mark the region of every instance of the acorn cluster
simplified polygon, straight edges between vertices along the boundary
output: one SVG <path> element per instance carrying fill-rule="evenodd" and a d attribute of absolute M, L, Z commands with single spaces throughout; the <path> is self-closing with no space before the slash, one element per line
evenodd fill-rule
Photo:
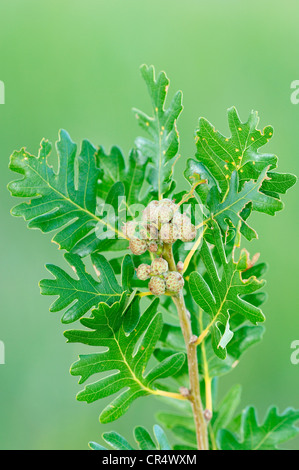
<path fill-rule="evenodd" d="M 141 264 L 137 269 L 137 275 L 138 279 L 142 280 L 146 280 L 150 279 L 149 284 L 149 289 L 154 295 L 159 296 L 165 294 L 166 292 L 174 294 L 178 293 L 182 289 L 184 285 L 184 281 L 183 277 L 179 272 L 175 271 L 169 271 L 168 262 L 162 258 L 157 258 L 152 261 L 151 265 Z"/>
<path fill-rule="evenodd" d="M 134 255 L 142 255 L 148 250 L 158 255 L 162 254 L 163 244 L 172 244 L 178 240 L 185 242 L 192 241 L 196 235 L 196 229 L 187 215 L 179 212 L 178 207 L 174 202 L 169 199 L 163 199 L 160 201 L 153 200 L 144 210 L 142 216 L 142 221 L 131 221 L 124 224 L 123 231 L 130 241 L 130 248 Z"/>
<path fill-rule="evenodd" d="M 144 281 L 150 279 L 149 284 L 150 291 L 155 295 L 159 296 L 167 292 L 177 294 L 182 288 L 184 284 L 184 280 L 179 271 L 183 271 L 183 262 L 178 262 L 177 271 L 169 271 L 169 267 L 167 261 L 162 258 L 163 250 L 165 244 L 172 245 L 175 241 L 180 240 L 184 242 L 191 242 L 196 236 L 196 229 L 187 215 L 179 211 L 179 206 L 169 199 L 161 199 L 163 200 L 150 202 L 143 212 L 141 221 L 130 221 L 124 224 L 123 231 L 129 240 L 129 247 L 133 254 L 138 255 L 144 254 L 147 250 L 154 254 L 158 257 L 152 261 L 152 265 L 142 264 L 137 268 L 137 277 Z"/>

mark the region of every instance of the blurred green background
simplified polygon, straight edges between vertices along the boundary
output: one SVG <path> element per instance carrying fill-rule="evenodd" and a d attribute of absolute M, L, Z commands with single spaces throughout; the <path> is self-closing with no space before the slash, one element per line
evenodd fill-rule
<path fill-rule="evenodd" d="M 131 110 L 133 106 L 150 111 L 149 102 L 138 68 L 143 63 L 154 64 L 157 70 L 164 69 L 171 79 L 171 92 L 183 89 L 185 110 L 179 122 L 182 156 L 187 158 L 194 155 L 194 132 L 199 116 L 206 116 L 222 133 L 228 133 L 226 109 L 232 105 L 237 107 L 242 118 L 246 120 L 251 109 L 258 109 L 261 119 L 260 128 L 272 123 L 276 133 L 267 149 L 280 157 L 280 171 L 298 172 L 299 105 L 290 104 L 290 83 L 299 77 L 298 57 L 299 43 L 298 25 L 299 5 L 297 0 L 274 1 L 194 0 L 43 0 L 10 0 L 0 2 L 0 78 L 6 86 L 6 104 L 0 107 L 0 137 L 1 253 L 0 257 L 1 289 L 0 338 L 6 345 L 6 365 L 0 365 L 0 449 L 86 449 L 89 440 L 98 440 L 104 430 L 116 429 L 130 438 L 133 426 L 140 424 L 154 425 L 154 414 L 162 405 L 151 398 L 138 401 L 124 417 L 111 425 L 101 426 L 97 420 L 103 402 L 88 405 L 76 402 L 75 395 L 80 388 L 67 371 L 81 349 L 78 345 L 65 345 L 59 316 L 48 312 L 50 299 L 39 295 L 38 281 L 47 275 L 43 264 L 49 262 L 63 264 L 62 255 L 50 241 L 51 237 L 34 230 L 29 231 L 23 221 L 10 217 L 9 210 L 16 202 L 11 199 L 5 185 L 15 176 L 7 170 L 9 156 L 13 150 L 24 146 L 35 154 L 43 137 L 55 141 L 59 128 L 66 128 L 77 143 L 84 137 L 107 148 L 115 143 L 127 153 L 139 131 Z M 256 404 L 261 417 L 270 404 L 277 404 L 281 410 L 288 406 L 299 407 L 299 367 L 290 363 L 291 342 L 299 338 L 298 295 L 297 217 L 298 191 L 296 187 L 285 198 L 286 210 L 273 218 L 263 215 L 256 215 L 255 225 L 262 239 L 251 243 L 251 252 L 261 251 L 263 260 L 269 261 L 270 270 L 267 276 L 269 299 L 264 309 L 267 316 L 267 331 L 263 343 L 249 352 L 235 371 L 221 381 L 220 393 L 237 381 L 243 385 L 243 405 Z M 183 157 L 175 175 L 182 181 Z M 299 449 L 298 440 L 292 442 L 292 449 Z"/>

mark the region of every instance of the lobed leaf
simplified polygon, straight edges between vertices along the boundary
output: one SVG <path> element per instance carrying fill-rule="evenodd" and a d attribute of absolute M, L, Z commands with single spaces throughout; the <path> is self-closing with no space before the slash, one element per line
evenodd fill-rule
<path fill-rule="evenodd" d="M 99 198 L 106 200 L 108 193 L 113 185 L 121 181 L 124 186 L 124 191 L 126 198 L 126 204 L 128 212 L 128 215 L 132 215 L 130 212 L 130 206 L 138 204 L 146 205 L 150 198 L 148 190 L 141 196 L 144 185 L 146 168 L 148 160 L 148 156 L 143 154 L 137 150 L 133 149 L 129 155 L 128 163 L 127 164 L 120 148 L 113 146 L 109 154 L 106 153 L 103 147 L 99 147 L 95 155 L 98 167 L 100 168 L 100 172 L 97 190 L 97 194 Z"/>
<path fill-rule="evenodd" d="M 149 433 L 144 427 L 140 426 L 135 428 L 134 433 L 135 440 L 138 446 L 139 450 L 171 450 L 171 447 L 166 436 L 166 435 L 161 427 L 155 424 L 154 429 L 155 443 Z M 109 445 L 114 449 L 119 450 L 135 450 L 128 442 L 124 437 L 117 433 L 112 431 L 113 432 L 105 433 L 102 436 L 105 441 Z M 108 449 L 96 443 L 92 442 L 88 446 L 93 450 L 108 450 Z"/>
<path fill-rule="evenodd" d="M 228 121 L 231 134 L 229 138 L 223 136 L 220 132 L 216 131 L 213 125 L 203 118 L 199 119 L 199 128 L 196 132 L 196 142 L 197 150 L 196 157 L 205 167 L 209 172 L 213 180 L 211 184 L 216 184 L 223 196 L 227 193 L 232 173 L 236 170 L 240 173 L 249 170 L 249 174 L 253 167 L 257 177 L 266 168 L 270 166 L 273 170 L 277 165 L 277 156 L 270 154 L 265 154 L 259 153 L 259 149 L 267 143 L 273 136 L 273 127 L 267 126 L 262 133 L 257 128 L 259 120 L 257 112 L 252 111 L 247 122 L 242 123 L 235 108 L 231 107 L 228 111 Z M 247 180 L 244 175 L 244 180 Z M 252 178 L 250 175 L 248 179 Z"/>
<path fill-rule="evenodd" d="M 221 450 L 273 450 L 277 449 L 279 445 L 295 437 L 299 432 L 299 428 L 295 426 L 299 419 L 299 412 L 289 408 L 280 416 L 276 407 L 272 407 L 267 413 L 263 423 L 258 424 L 256 410 L 252 407 L 247 407 L 242 414 L 239 432 L 237 435 L 227 430 L 221 430 L 218 435 L 218 445 Z"/>
<path fill-rule="evenodd" d="M 124 437 L 122 437 L 119 433 L 112 431 L 110 432 L 104 433 L 102 437 L 106 442 L 108 444 L 114 449 L 117 450 L 134 450 Z"/>
<path fill-rule="evenodd" d="M 147 430 L 143 427 L 139 426 L 135 428 L 134 433 L 135 438 L 136 442 L 137 443 L 140 450 L 156 450 L 156 446 Z"/>
<path fill-rule="evenodd" d="M 71 369 L 72 375 L 81 377 L 80 384 L 84 382 L 95 374 L 109 373 L 95 382 L 86 386 L 84 390 L 77 397 L 79 401 L 85 401 L 91 403 L 105 397 L 117 394 L 116 398 L 105 408 L 100 417 L 101 423 L 107 423 L 117 419 L 125 413 L 133 401 L 142 396 L 156 394 L 155 383 L 158 379 L 166 378 L 174 374 L 181 368 L 185 358 L 183 354 L 178 353 L 152 368 L 146 373 L 146 369 L 160 335 L 162 327 L 162 317 L 157 311 L 159 300 L 154 300 L 140 318 L 137 328 L 129 334 L 125 333 L 122 324 L 122 319 L 124 304 L 124 297 L 110 306 L 105 303 L 100 303 L 97 309 L 93 310 L 91 318 L 81 318 L 81 324 L 88 329 L 82 330 L 72 330 L 64 333 L 69 343 L 80 343 L 92 346 L 105 347 L 106 351 L 81 356 Z"/>
<path fill-rule="evenodd" d="M 257 238 L 256 232 L 247 224 L 246 220 L 249 214 L 244 209 L 250 205 L 250 212 L 253 210 L 265 213 L 274 216 L 276 212 L 283 209 L 283 205 L 280 200 L 262 193 L 260 189 L 267 176 L 267 167 L 261 173 L 256 181 L 252 180 L 245 183 L 242 189 L 238 192 L 239 184 L 239 178 L 238 174 L 235 170 L 231 176 L 230 186 L 227 194 L 223 202 L 220 201 L 221 196 L 216 187 L 213 187 L 209 195 L 208 201 L 208 205 L 211 213 L 211 217 L 217 221 L 223 231 L 227 232 L 228 226 L 228 220 L 236 230 L 241 221 L 241 230 L 244 236 L 248 239 Z"/>
<path fill-rule="evenodd" d="M 216 410 L 213 415 L 212 424 L 213 431 L 215 436 L 217 436 L 218 432 L 222 429 L 228 426 L 233 419 L 236 411 L 241 401 L 241 385 L 234 385 L 225 396 L 217 406 Z"/>
<path fill-rule="evenodd" d="M 82 260 L 78 255 L 72 254 L 65 254 L 65 259 L 70 265 L 77 277 L 76 279 L 60 268 L 51 264 L 46 265 L 47 269 L 56 279 L 48 279 L 40 281 L 41 295 L 49 295 L 58 296 L 58 299 L 51 305 L 50 312 L 58 312 L 66 309 L 62 319 L 62 323 L 71 323 L 81 318 L 92 308 L 97 306 L 101 302 L 111 305 L 120 300 L 127 288 L 122 288 L 118 283 L 111 266 L 102 254 L 95 253 L 91 257 L 92 262 L 99 280 L 97 281 L 88 273 Z"/>
<path fill-rule="evenodd" d="M 106 238 L 112 233 L 114 239 L 107 242 L 110 246 L 114 244 L 118 237 L 125 239 L 125 237 L 113 221 L 106 217 L 105 212 L 97 214 L 97 187 L 100 171 L 96 165 L 95 148 L 88 140 L 83 141 L 80 155 L 77 157 L 77 147 L 72 141 L 66 131 L 61 130 L 59 136 L 59 140 L 56 146 L 58 157 L 58 170 L 57 174 L 47 162 L 53 146 L 46 140 L 42 141 L 38 157 L 32 156 L 23 149 L 18 152 L 14 152 L 10 160 L 10 169 L 22 175 L 22 179 L 11 182 L 8 187 L 14 197 L 29 198 L 29 201 L 18 205 L 12 209 L 12 215 L 21 216 L 28 222 L 28 228 L 38 228 L 45 233 L 56 231 L 53 241 L 62 249 L 84 255 L 100 249 L 102 244 L 106 245 L 107 241 L 100 238 Z M 124 195 L 124 187 L 119 185 L 111 192 L 107 192 L 107 205 L 111 204 L 111 197 Z M 104 231 L 109 232 L 103 237 Z"/>
<path fill-rule="evenodd" d="M 200 252 L 209 279 L 209 283 L 205 280 L 203 276 L 197 272 L 190 273 L 190 290 L 194 301 L 212 318 L 209 327 L 212 337 L 212 344 L 215 354 L 223 360 L 227 355 L 226 347 L 233 335 L 230 329 L 229 321 L 230 317 L 230 312 L 235 312 L 243 316 L 253 324 L 264 321 L 264 316 L 261 310 L 256 306 L 245 301 L 242 296 L 254 293 L 264 286 L 264 281 L 260 281 L 256 278 L 252 277 L 245 281 L 242 277 L 242 254 L 238 262 L 234 261 L 233 257 L 228 261 L 225 251 L 219 226 L 217 223 L 213 222 L 214 244 L 220 258 L 223 271 L 221 277 L 218 271 L 211 250 L 204 239 Z"/>
<path fill-rule="evenodd" d="M 227 230 L 228 220 L 235 228 L 240 218 L 242 222 L 241 232 L 249 240 L 257 236 L 255 231 L 246 222 L 252 211 L 258 211 L 273 215 L 284 207 L 280 199 L 280 194 L 283 194 L 296 183 L 296 177 L 291 174 L 285 174 L 274 171 L 277 166 L 278 160 L 275 155 L 259 152 L 260 147 L 264 146 L 273 136 L 273 127 L 267 126 L 262 133 L 257 128 L 259 119 L 257 113 L 252 111 L 247 122 L 242 123 L 235 108 L 233 107 L 228 110 L 228 118 L 231 135 L 229 138 L 222 135 L 205 118 L 200 118 L 199 125 L 196 136 L 197 151 L 196 155 L 197 161 L 193 159 L 188 159 L 185 175 L 190 184 L 199 179 L 203 179 L 207 182 L 196 187 L 196 192 L 204 205 L 208 205 L 211 211 L 211 216 L 217 219 L 223 230 Z"/>
<path fill-rule="evenodd" d="M 169 81 L 165 73 L 161 72 L 156 80 L 154 68 L 145 65 L 141 67 L 141 72 L 147 86 L 154 112 L 154 116 L 150 117 L 138 110 L 134 110 L 140 126 L 148 135 L 148 138 L 140 137 L 136 139 L 136 146 L 143 156 L 147 156 L 150 167 L 148 179 L 159 199 L 166 195 L 175 184 L 172 177 L 173 167 L 173 161 L 178 152 L 179 144 L 178 133 L 176 127 L 176 122 L 182 110 L 182 94 L 180 91 L 176 93 L 168 108 L 164 109 L 169 85 Z"/>

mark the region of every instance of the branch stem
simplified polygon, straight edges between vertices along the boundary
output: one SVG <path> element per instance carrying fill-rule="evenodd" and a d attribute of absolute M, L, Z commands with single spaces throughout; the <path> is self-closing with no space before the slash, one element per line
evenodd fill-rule
<path fill-rule="evenodd" d="M 189 376 L 191 393 L 189 399 L 191 403 L 194 417 L 197 438 L 198 450 L 208 450 L 209 446 L 208 447 L 207 426 L 204 416 L 204 412 L 200 394 L 199 375 L 198 371 L 197 348 L 195 344 L 190 341 L 192 334 L 191 326 L 182 292 L 172 298 L 177 308 L 178 313 L 183 334 L 187 350 Z"/>
<path fill-rule="evenodd" d="M 191 341 L 192 335 L 192 331 L 189 316 L 186 307 L 182 290 L 179 293 L 173 296 L 173 300 L 176 306 L 184 339 L 186 344 L 188 363 L 190 386 L 190 395 L 188 398 L 191 404 L 194 418 L 197 440 L 198 450 L 208 450 L 209 448 L 207 428 L 207 424 L 205 418 L 200 393 L 200 388 L 197 353 L 197 346 Z M 164 245 L 163 257 L 167 260 L 171 271 L 175 271 L 176 267 L 172 251 L 172 245 Z"/>

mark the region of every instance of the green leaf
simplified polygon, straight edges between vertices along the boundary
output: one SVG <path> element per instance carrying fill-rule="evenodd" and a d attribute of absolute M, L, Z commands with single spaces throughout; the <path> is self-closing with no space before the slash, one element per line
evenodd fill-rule
<path fill-rule="evenodd" d="M 105 201 L 112 186 L 116 183 L 120 181 L 123 183 L 125 190 L 126 202 L 128 213 L 130 215 L 130 206 L 138 203 L 141 204 L 146 205 L 150 198 L 148 190 L 141 196 L 144 184 L 146 168 L 148 159 L 148 155 L 143 155 L 138 151 L 134 149 L 130 152 L 128 162 L 126 162 L 121 150 L 117 147 L 113 147 L 108 155 L 106 153 L 103 147 L 99 147 L 96 156 L 97 165 L 100 170 L 100 174 L 97 189 L 97 196 Z"/>
<path fill-rule="evenodd" d="M 130 255 L 126 255 L 123 259 L 122 264 L 122 285 L 125 291 L 126 290 L 132 290 L 132 277 L 133 279 L 135 273 L 135 269 L 132 257 Z"/>
<path fill-rule="evenodd" d="M 206 337 L 204 341 L 205 354 L 206 358 L 206 365 L 209 371 L 209 377 L 214 378 L 226 374 L 236 367 L 241 357 L 248 349 L 261 341 L 264 333 L 264 328 L 260 326 L 239 325 L 245 321 L 242 315 L 236 317 L 232 315 L 231 322 L 234 327 L 234 336 L 227 346 L 227 355 L 225 359 L 219 358 L 214 352 L 211 336 Z M 181 352 L 185 351 L 184 340 L 181 329 L 182 328 L 171 325 L 165 324 L 158 345 L 154 353 L 156 358 L 161 361 L 178 351 Z M 173 378 L 182 386 L 188 386 L 188 367 L 186 358 L 185 363 Z M 202 355 L 202 350 L 199 346 L 198 351 L 198 363 L 200 376 L 204 376 L 204 361 Z"/>
<path fill-rule="evenodd" d="M 187 386 L 189 381 L 188 368 L 187 357 L 186 352 L 186 348 L 184 340 L 180 326 L 176 326 L 164 323 L 161 335 L 159 341 L 158 346 L 153 353 L 158 361 L 162 361 L 174 354 L 174 353 L 179 352 L 184 353 L 185 357 L 185 361 L 181 368 L 173 377 L 181 386 Z"/>
<path fill-rule="evenodd" d="M 244 316 L 240 313 L 230 312 L 230 327 L 235 334 L 227 346 L 227 355 L 224 360 L 215 355 L 212 343 L 212 339 L 210 335 L 205 338 L 201 346 L 198 350 L 199 372 L 203 377 L 205 373 L 204 366 L 205 362 L 211 378 L 218 377 L 228 373 L 238 365 L 241 357 L 248 349 L 261 341 L 265 330 L 263 326 L 252 326 L 247 324 Z M 267 267 L 265 263 L 259 263 L 252 267 L 241 273 L 243 281 L 255 275 L 259 279 L 263 276 Z M 259 308 L 265 299 L 264 293 L 256 293 L 242 296 L 243 300 Z M 204 326 L 208 325 L 208 318 L 204 318 Z M 203 349 L 204 347 L 205 359 L 203 357 Z M 214 256 L 217 252 L 213 250 Z"/>
<path fill-rule="evenodd" d="M 175 450 L 179 450 L 177 451 L 183 450 L 187 450 L 194 451 L 198 450 L 196 446 L 179 445 L 176 445 L 172 448 Z"/>
<path fill-rule="evenodd" d="M 189 428 L 182 425 L 177 425 L 172 427 L 171 431 L 175 437 L 176 437 L 182 441 L 185 442 L 189 445 L 196 447 L 197 446 L 197 442 L 196 435 L 195 431 Z"/>
<path fill-rule="evenodd" d="M 261 192 L 260 189 L 266 177 L 267 167 L 261 173 L 256 182 L 252 180 L 245 183 L 242 189 L 238 193 L 239 183 L 239 177 L 236 171 L 232 173 L 231 177 L 229 190 L 223 202 L 219 202 L 221 196 L 216 187 L 213 187 L 209 195 L 209 200 L 208 204 L 211 212 L 212 218 L 216 220 L 224 232 L 227 232 L 229 219 L 234 227 L 237 228 L 240 222 L 242 222 L 242 232 L 245 237 L 250 240 L 257 237 L 256 232 L 246 223 L 246 218 L 242 217 L 242 210 L 250 203 L 252 210 L 262 212 L 274 216 L 276 212 L 283 209 L 283 205 L 281 201 L 275 198 L 269 196 Z"/>
<path fill-rule="evenodd" d="M 286 174 L 275 172 L 267 172 L 267 179 L 263 183 L 261 188 L 263 192 L 267 192 L 280 194 L 284 194 L 296 183 L 297 179 L 295 175 L 291 174 Z"/>
<path fill-rule="evenodd" d="M 205 204 L 207 203 L 208 195 L 211 188 L 216 185 L 216 183 L 212 176 L 204 165 L 201 163 L 192 159 L 187 159 L 187 167 L 184 173 L 185 178 L 189 182 L 191 186 L 198 180 L 206 180 L 206 182 L 197 186 L 196 191 L 200 198 L 202 203 Z"/>
<path fill-rule="evenodd" d="M 96 150 L 91 143 L 86 140 L 83 141 L 80 155 L 76 157 L 77 147 L 72 141 L 66 131 L 61 130 L 56 147 L 58 156 L 58 170 L 57 174 L 47 162 L 53 146 L 46 140 L 42 141 L 38 157 L 32 156 L 23 149 L 18 152 L 14 152 L 10 160 L 10 169 L 22 175 L 22 179 L 11 182 L 8 187 L 14 197 L 29 198 L 29 201 L 18 205 L 12 209 L 12 215 L 21 216 L 27 221 L 30 228 L 38 228 L 45 233 L 56 231 L 53 241 L 62 249 L 85 255 L 100 248 L 103 242 L 96 233 L 96 227 L 100 230 L 111 230 L 115 236 L 125 237 L 115 226 L 111 226 L 103 214 L 97 215 L 96 210 L 96 204 L 97 184 L 100 172 L 96 165 L 95 154 Z M 109 245 L 115 241 L 109 240 Z"/>
<path fill-rule="evenodd" d="M 156 425 L 154 427 L 154 434 L 156 442 L 154 442 L 149 433 L 144 427 L 140 426 L 135 428 L 134 433 L 135 440 L 140 450 L 171 450 L 171 447 L 165 434 L 163 430 L 160 426 Z M 102 436 L 105 441 L 114 449 L 119 450 L 128 450 L 130 451 L 135 450 L 128 442 L 125 438 L 116 432 L 112 431 L 113 432 L 104 433 Z M 96 443 L 92 442 L 88 446 L 93 450 L 108 450 L 108 449 Z"/>
<path fill-rule="evenodd" d="M 259 425 L 257 418 L 256 410 L 252 407 L 247 407 L 242 414 L 241 423 L 241 428 L 238 435 L 234 434 L 227 430 L 220 431 L 218 435 L 218 445 L 221 450 L 273 450 L 277 449 L 279 445 L 297 436 L 299 428 L 294 425 L 299 421 L 299 412 L 289 408 L 280 416 L 276 407 L 272 407 L 268 412 L 263 423 Z"/>
<path fill-rule="evenodd" d="M 123 181 L 125 187 L 126 201 L 129 209 L 131 205 L 141 204 L 146 206 L 150 198 L 148 190 L 144 193 L 142 193 L 144 183 L 145 179 L 145 174 L 147 166 L 148 160 L 148 155 L 143 155 L 140 151 L 132 150 L 129 156 L 129 159 L 127 171 Z"/>
<path fill-rule="evenodd" d="M 212 343 L 214 351 L 219 358 L 224 359 L 226 356 L 226 347 L 232 337 L 232 333 L 229 328 L 230 312 L 236 312 L 242 315 L 253 324 L 264 321 L 264 316 L 261 310 L 253 305 L 245 301 L 242 296 L 248 294 L 252 294 L 264 286 L 264 281 L 258 281 L 254 276 L 247 280 L 243 280 L 241 275 L 240 264 L 242 256 L 238 262 L 234 261 L 233 257 L 229 260 L 227 259 L 220 230 L 218 224 L 214 222 L 212 225 L 214 235 L 213 242 L 220 258 L 223 268 L 223 272 L 221 276 L 217 270 L 211 250 L 204 239 L 200 252 L 201 258 L 205 266 L 209 280 L 209 285 L 199 272 L 191 272 L 189 284 L 192 296 L 194 300 L 211 318 L 211 322 L 208 328 L 212 335 Z"/>
<path fill-rule="evenodd" d="M 188 376 L 188 371 L 187 356 L 185 356 L 185 361 L 179 371 L 178 371 L 171 377 L 181 386 L 185 386 L 188 384 L 189 374 Z M 170 357 L 177 352 L 177 351 L 173 349 L 161 348 L 156 348 L 154 352 L 154 355 L 157 360 L 161 362 L 165 360 Z"/>
<path fill-rule="evenodd" d="M 291 174 L 283 174 L 273 171 L 277 166 L 278 158 L 274 155 L 259 152 L 259 148 L 267 143 L 273 134 L 272 126 L 267 126 L 262 133 L 257 129 L 258 121 L 258 116 L 256 112 L 251 113 L 247 122 L 242 124 L 235 108 L 233 107 L 228 110 L 228 117 L 231 137 L 227 138 L 221 134 L 204 118 L 200 119 L 196 140 L 197 150 L 196 157 L 198 161 L 188 159 L 185 177 L 191 184 L 194 179 L 201 178 L 207 180 L 207 184 L 200 185 L 195 189 L 203 204 L 208 204 L 213 216 L 221 226 L 223 230 L 227 230 L 227 220 L 231 220 L 235 228 L 240 216 L 242 222 L 241 233 L 248 239 L 256 238 L 256 232 L 245 223 L 252 211 L 258 211 L 273 215 L 284 207 L 278 196 L 284 193 L 296 183 L 296 177 Z"/>
<path fill-rule="evenodd" d="M 98 169 L 99 167 L 99 175 L 97 187 L 97 196 L 103 200 L 106 200 L 108 194 L 112 186 L 116 183 L 123 180 L 126 173 L 126 166 L 125 159 L 120 148 L 116 147 L 117 146 L 112 147 L 109 154 L 106 154 L 105 150 L 101 145 L 96 152 L 95 156 Z"/>
<path fill-rule="evenodd" d="M 181 351 L 186 351 L 186 347 L 182 332 L 181 327 L 165 323 L 163 326 L 163 328 L 161 336 L 159 342 L 163 347 L 170 347 L 176 350 Z"/>
<path fill-rule="evenodd" d="M 176 122 L 182 110 L 182 92 L 177 92 L 167 109 L 165 109 L 165 104 L 169 85 L 169 81 L 165 73 L 161 72 L 156 80 L 155 75 L 154 67 L 148 67 L 145 65 L 140 69 L 148 89 L 155 116 L 150 117 L 138 110 L 134 110 L 140 126 L 148 135 L 148 138 L 139 137 L 136 141 L 136 145 L 141 154 L 148 157 L 150 164 L 150 170 L 148 179 L 159 199 L 169 192 L 173 185 L 172 172 L 173 161 L 178 152 L 179 144 L 178 133 L 176 127 Z"/>
<path fill-rule="evenodd" d="M 185 358 L 183 354 L 176 354 L 146 372 L 147 366 L 160 335 L 162 327 L 162 319 L 161 314 L 157 313 L 158 300 L 154 300 L 141 317 L 136 329 L 127 335 L 122 326 L 122 318 L 124 306 L 124 298 L 110 306 L 105 303 L 100 303 L 97 309 L 93 310 L 91 318 L 81 318 L 81 323 L 87 330 L 72 330 L 64 333 L 69 343 L 79 343 L 100 347 L 105 347 L 107 351 L 80 356 L 79 361 L 74 364 L 71 369 L 71 374 L 75 376 L 81 376 L 80 383 L 83 383 L 93 375 L 105 372 L 111 374 L 98 379 L 95 383 L 87 385 L 85 389 L 77 395 L 78 400 L 90 403 L 105 397 L 118 394 L 101 414 L 100 419 L 102 423 L 111 422 L 124 414 L 132 403 L 139 397 L 157 393 L 154 386 L 156 380 L 168 377 L 176 373 L 182 365 Z"/>
<path fill-rule="evenodd" d="M 213 418 L 212 425 L 214 434 L 217 436 L 218 431 L 224 428 L 229 425 L 232 420 L 241 400 L 241 392 L 242 390 L 240 385 L 236 385 L 231 388 L 227 394 L 217 406 L 215 413 L 213 414 Z"/>
<path fill-rule="evenodd" d="M 270 154 L 262 154 L 258 152 L 259 148 L 267 143 L 273 134 L 273 127 L 267 126 L 262 133 L 256 129 L 259 120 L 256 112 L 252 111 L 247 122 L 242 123 L 235 108 L 233 107 L 228 110 L 228 116 L 229 126 L 231 134 L 230 138 L 225 137 L 220 133 L 205 119 L 201 118 L 199 122 L 199 128 L 197 131 L 197 150 L 196 157 L 206 168 L 210 173 L 213 179 L 217 184 L 223 196 L 229 190 L 229 184 L 232 173 L 236 170 L 239 172 L 243 171 L 246 165 L 254 166 L 255 171 L 259 174 L 267 167 L 275 168 L 277 164 L 277 156 Z"/>
<path fill-rule="evenodd" d="M 56 279 L 48 279 L 40 281 L 41 295 L 49 295 L 58 296 L 58 299 L 51 305 L 50 312 L 58 312 L 67 309 L 62 318 L 62 323 L 71 323 L 81 318 L 91 309 L 97 306 L 101 302 L 111 305 L 120 300 L 125 291 L 119 285 L 115 277 L 113 270 L 107 260 L 101 254 L 92 254 L 91 259 L 96 273 L 100 281 L 96 281 L 93 276 L 87 273 L 85 265 L 78 255 L 69 254 L 65 254 L 65 259 L 70 265 L 77 277 L 76 279 L 60 268 L 51 264 L 46 265 L 47 269 Z"/>
<path fill-rule="evenodd" d="M 108 450 L 108 449 L 95 442 L 90 442 L 89 445 L 90 449 L 96 451 L 105 450 L 103 451 Z"/>
<path fill-rule="evenodd" d="M 165 428 L 170 430 L 173 435 L 179 442 L 183 442 L 185 444 L 183 446 L 180 444 L 174 446 L 175 450 L 185 449 L 186 450 L 190 449 L 197 450 L 197 440 L 196 436 L 195 427 L 194 417 L 192 411 L 191 405 L 189 401 L 185 402 L 173 401 L 170 405 L 176 410 L 173 412 L 160 412 L 157 414 L 157 418 L 159 421 Z"/>
<path fill-rule="evenodd" d="M 169 412 L 158 412 L 157 417 L 158 421 L 162 423 L 165 427 L 166 429 L 170 429 L 170 431 L 173 427 L 180 426 L 184 426 L 184 427 L 189 429 L 194 430 L 194 419 L 192 415 L 192 414 L 189 416 L 185 414 L 180 414 Z"/>
<path fill-rule="evenodd" d="M 139 426 L 135 428 L 134 433 L 135 439 L 138 444 L 139 449 L 142 450 L 156 450 L 156 446 L 147 430 L 143 427 Z"/>
<path fill-rule="evenodd" d="M 117 450 L 134 450 L 124 437 L 123 437 L 119 434 L 116 432 L 112 431 L 110 432 L 104 433 L 102 437 L 111 447 Z"/>
<path fill-rule="evenodd" d="M 227 346 L 227 354 L 224 360 L 220 355 L 215 355 L 213 340 L 211 336 L 207 337 L 204 341 L 207 361 L 207 366 L 209 370 L 209 374 L 211 378 L 218 377 L 226 374 L 237 366 L 241 357 L 248 349 L 261 341 L 265 330 L 262 326 L 251 326 L 245 325 L 233 330 L 234 335 Z M 199 372 L 203 377 L 204 373 L 201 350 L 199 353 Z"/>
<path fill-rule="evenodd" d="M 129 304 L 126 309 L 125 315 L 123 321 L 123 327 L 126 334 L 130 334 L 137 326 L 140 318 L 140 296 L 136 295 L 135 296 L 135 293 L 132 294 L 133 298 L 132 300 Z"/>
<path fill-rule="evenodd" d="M 157 425 L 154 425 L 154 434 L 158 444 L 158 449 L 161 450 L 171 450 L 171 448 L 165 433 L 161 427 Z"/>
<path fill-rule="evenodd" d="M 194 419 L 191 412 L 190 414 L 185 412 L 185 414 L 179 413 L 165 412 L 161 412 L 157 414 L 158 421 L 167 429 L 169 429 L 174 436 L 180 441 L 186 442 L 188 444 L 196 447 L 197 445 L 195 429 Z"/>
<path fill-rule="evenodd" d="M 230 357 L 234 359 L 234 364 L 235 366 L 235 361 L 239 361 L 240 357 L 246 352 L 248 348 L 258 343 L 262 340 L 265 330 L 263 326 L 254 326 L 244 325 L 234 331 L 234 335 L 228 346 L 228 353 Z"/>

